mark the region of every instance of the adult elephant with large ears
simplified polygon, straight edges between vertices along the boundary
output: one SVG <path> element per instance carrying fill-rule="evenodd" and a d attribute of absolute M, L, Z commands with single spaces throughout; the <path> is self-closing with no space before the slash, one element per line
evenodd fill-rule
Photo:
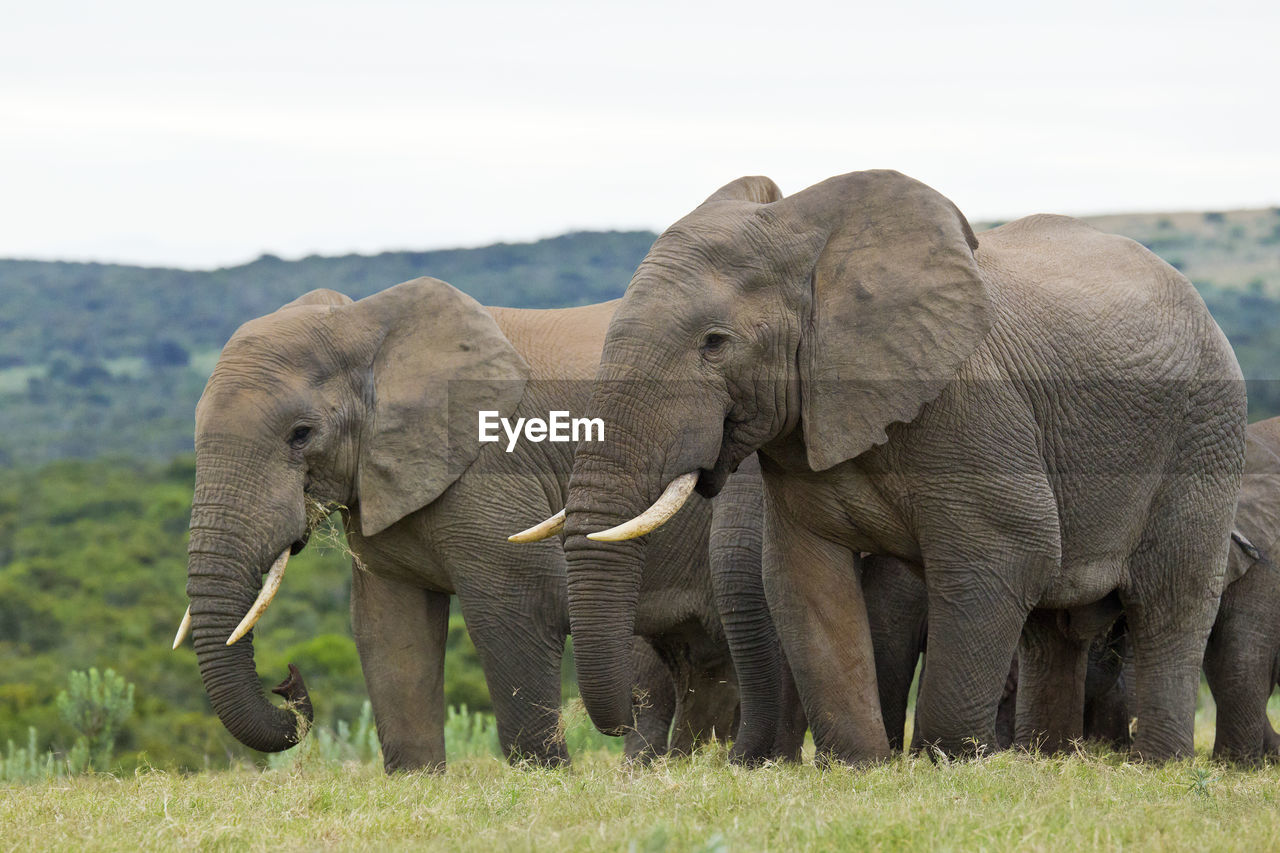
<path fill-rule="evenodd" d="M 189 622 L 205 687 L 216 711 L 232 735 L 256 750 L 277 751 L 295 744 L 297 717 L 264 697 L 254 668 L 252 627 L 277 589 L 289 554 L 302 549 L 318 514 L 308 508 L 343 505 L 348 543 L 364 568 L 353 569 L 353 628 L 388 770 L 443 765 L 443 667 L 450 594 L 456 594 L 484 667 L 504 752 L 552 764 L 568 759 L 558 727 L 561 661 L 568 626 L 564 560 L 559 538 L 528 547 L 507 542 L 511 525 L 535 522 L 565 498 L 574 444 L 563 442 L 480 442 L 477 436 L 480 410 L 516 419 L 584 409 L 614 303 L 547 311 L 486 308 L 443 282 L 423 277 L 355 302 L 333 291 L 315 291 L 271 314 L 243 325 L 225 347 L 196 410 L 196 473 L 188 567 Z M 737 702 L 714 698 L 735 688 L 708 572 L 711 503 L 704 501 L 655 543 L 638 629 L 669 669 L 662 684 L 642 684 L 668 716 L 637 728 L 664 737 L 673 712 L 692 734 L 728 733 Z M 296 669 L 278 691 L 309 717 L 309 700 Z M 629 684 L 637 664 L 629 645 L 622 666 Z M 725 559 L 753 558 L 740 548 Z"/>
<path fill-rule="evenodd" d="M 921 737 L 952 753 L 992 744 L 996 706 L 1024 623 L 1043 652 L 1021 677 L 1030 689 L 1043 680 L 1075 683 L 1074 700 L 1025 710 L 1028 725 L 1055 742 L 1079 735 L 1087 641 L 1124 607 L 1135 649 L 1138 753 L 1151 759 L 1191 753 L 1199 665 L 1219 594 L 1241 464 L 1246 408 L 1241 374 L 1226 340 L 1188 281 L 1143 248 L 1066 218 L 1036 216 L 975 236 L 960 210 L 936 191 L 893 171 L 840 175 L 785 199 L 766 178 L 743 178 L 726 186 L 660 236 L 636 272 L 609 328 L 589 413 L 608 424 L 607 441 L 583 446 L 575 457 L 565 524 L 570 614 L 582 696 L 595 725 L 609 732 L 627 724 L 628 682 L 616 660 L 629 639 L 645 542 L 631 538 L 665 516 L 689 487 L 714 496 L 742 458 L 759 449 L 765 485 L 765 590 L 819 753 L 853 763 L 888 755 L 859 575 L 859 553 L 886 554 L 924 566 L 930 653 L 919 700 Z"/>

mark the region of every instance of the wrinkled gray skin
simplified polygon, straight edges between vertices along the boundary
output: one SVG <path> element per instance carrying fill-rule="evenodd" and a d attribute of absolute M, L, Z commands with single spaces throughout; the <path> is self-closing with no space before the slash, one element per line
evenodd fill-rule
<path fill-rule="evenodd" d="M 918 700 L 921 738 L 951 754 L 994 745 L 995 710 L 1024 625 L 1037 652 L 1023 668 L 1019 717 L 1051 747 L 1080 736 L 1088 643 L 1124 606 L 1135 656 L 1136 753 L 1153 760 L 1191 753 L 1199 667 L 1220 591 L 1243 455 L 1245 404 L 1240 372 L 1227 342 L 1187 279 L 1137 244 L 1063 217 L 1030 216 L 975 238 L 963 215 L 940 194 L 895 172 L 863 172 L 836 177 L 784 199 L 767 178 L 745 178 L 731 183 L 661 235 L 638 269 L 610 325 L 589 412 L 611 426 L 607 440 L 578 450 L 566 506 L 569 604 L 582 697 L 595 724 L 604 731 L 619 731 L 630 722 L 629 676 L 618 657 L 629 646 L 646 541 L 595 542 L 585 536 L 640 514 L 679 474 L 699 472 L 699 492 L 713 496 L 742 458 L 759 450 L 766 494 L 764 582 L 768 603 L 820 754 L 850 763 L 876 760 L 890 753 L 877 691 L 868 617 L 859 582 L 860 551 L 892 556 L 924 566 L 931 656 Z M 1068 702 L 1043 702 L 1047 684 L 1075 684 Z"/>
<path fill-rule="evenodd" d="M 1271 557 L 1280 541 L 1280 417 L 1251 424 L 1247 430 L 1244 474 L 1235 517 L 1233 541 L 1227 562 L 1226 585 L 1206 650 L 1204 670 L 1215 699 L 1217 714 L 1214 758 L 1253 763 L 1267 756 L 1280 755 L 1280 738 L 1267 717 L 1266 706 L 1275 686 L 1280 682 L 1280 573 Z M 1084 735 L 1119 747 L 1128 744 L 1133 672 L 1123 617 L 1091 645 L 1086 688 Z M 909 581 L 900 581 L 889 609 L 908 607 L 924 598 L 923 589 L 913 590 Z M 883 696 L 886 680 L 905 696 L 911 678 L 894 671 L 883 677 L 877 666 Z M 1018 681 L 1016 665 L 1010 677 L 1015 689 Z M 886 640 L 886 645 L 903 640 L 895 635 Z M 1001 713 L 1015 703 L 1002 701 Z"/>
<path fill-rule="evenodd" d="M 348 543 L 367 570 L 353 569 L 352 625 L 388 770 L 443 766 L 443 667 L 450 594 L 456 594 L 483 665 L 504 753 L 554 764 L 568 759 L 557 730 L 561 663 L 568 626 L 564 557 L 559 537 L 533 545 L 511 545 L 505 535 L 544 518 L 565 499 L 574 444 L 522 441 L 508 454 L 505 443 L 477 442 L 477 410 L 496 410 L 511 418 L 584 411 L 613 303 L 564 310 L 530 311 L 484 307 L 443 282 L 423 277 L 356 302 L 332 291 L 317 291 L 240 328 L 225 347 L 197 409 L 195 481 L 187 587 L 201 675 L 216 712 L 232 734 L 255 750 L 278 751 L 296 742 L 296 717 L 266 700 L 254 669 L 252 632 L 230 648 L 223 643 L 258 594 L 263 573 L 283 548 L 298 550 L 307 542 L 307 501 L 344 505 Z M 626 622 L 651 645 L 619 650 L 628 685 L 638 670 L 646 700 L 629 746 L 633 753 L 661 754 L 674 715 L 676 749 L 713 730 L 728 735 L 736 709 L 736 687 L 707 572 L 711 501 L 700 499 L 654 539 L 644 583 L 634 590 L 639 603 Z M 732 572 L 735 559 L 759 560 L 758 537 L 717 562 Z M 733 518 L 738 512 L 732 491 L 716 503 Z M 305 690 L 297 681 L 285 693 L 305 707 Z"/>

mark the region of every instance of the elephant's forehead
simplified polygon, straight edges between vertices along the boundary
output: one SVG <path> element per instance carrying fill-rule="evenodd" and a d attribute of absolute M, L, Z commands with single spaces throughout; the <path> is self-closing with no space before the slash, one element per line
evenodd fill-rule
<path fill-rule="evenodd" d="M 811 234 L 795 231 L 765 206 L 736 203 L 707 204 L 674 224 L 656 240 L 645 260 L 658 267 L 710 274 L 775 273 L 789 269 L 812 254 Z"/>
<path fill-rule="evenodd" d="M 307 383 L 290 368 L 280 363 L 268 363 L 246 360 L 227 359 L 224 355 L 216 367 L 197 405 L 196 418 L 199 428 L 221 421 L 236 422 L 251 419 L 255 421 L 299 408 L 305 401 Z"/>
<path fill-rule="evenodd" d="M 294 310 L 286 313 L 280 312 L 250 320 L 237 329 L 224 348 L 223 354 L 252 359 L 265 360 L 273 358 L 299 358 L 315 350 L 326 331 L 326 326 L 313 314 Z"/>
<path fill-rule="evenodd" d="M 651 249 L 648 258 L 657 261 L 673 262 L 707 268 L 747 266 L 763 267 L 768 259 L 753 239 L 745 218 L 737 216 L 698 216 L 685 218 L 662 234 Z"/>

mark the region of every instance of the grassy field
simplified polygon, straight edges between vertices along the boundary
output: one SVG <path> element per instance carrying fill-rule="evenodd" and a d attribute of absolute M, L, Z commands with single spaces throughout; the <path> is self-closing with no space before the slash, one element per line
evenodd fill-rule
<path fill-rule="evenodd" d="M 672 760 L 644 770 L 622 766 L 614 754 L 599 751 L 580 756 L 571 770 L 515 769 L 487 756 L 456 762 L 446 774 L 386 777 L 373 765 L 300 764 L 287 771 L 234 770 L 187 776 L 145 771 L 131 778 L 83 777 L 3 791 L 0 846 L 9 849 L 293 849 L 656 850 L 1003 849 L 1277 849 L 1280 845 L 1280 774 L 1274 766 L 1253 772 L 1222 768 L 1201 759 L 1155 767 L 1137 765 L 1103 751 L 1052 759 L 1005 753 L 980 760 L 940 765 L 923 758 L 903 757 L 864 771 L 779 765 L 753 770 L 727 766 L 722 749 L 710 748 L 687 760 Z"/>
<path fill-rule="evenodd" d="M 810 746 L 803 766 L 782 765 L 750 770 L 728 765 L 724 748 L 713 743 L 689 759 L 664 760 L 649 768 L 628 767 L 582 719 L 580 704 L 571 713 L 572 769 L 511 768 L 480 748 L 451 763 L 447 773 L 385 776 L 376 763 L 328 760 L 313 739 L 273 769 L 245 767 L 187 775 L 143 770 L 129 776 L 92 775 L 0 787 L 0 850 L 61 849 L 165 850 L 318 849 L 402 849 L 683 851 L 881 849 L 1066 850 L 1083 849 L 1280 850 L 1280 765 L 1245 770 L 1217 765 L 1204 757 L 1213 740 L 1212 704 L 1197 719 L 1197 758 L 1158 767 L 1134 763 L 1119 754 L 1089 745 L 1071 756 L 1043 757 L 1010 751 L 974 760 L 936 763 L 924 757 L 902 756 L 870 769 L 817 769 Z"/>

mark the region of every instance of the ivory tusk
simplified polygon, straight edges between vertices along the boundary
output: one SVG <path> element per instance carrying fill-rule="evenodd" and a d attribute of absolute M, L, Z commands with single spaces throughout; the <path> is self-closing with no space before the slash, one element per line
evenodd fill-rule
<path fill-rule="evenodd" d="M 698 479 L 698 472 L 690 472 L 673 479 L 659 498 L 642 514 L 616 527 L 587 535 L 590 540 L 615 542 L 629 540 L 649 533 L 666 523 L 683 505 L 691 493 Z"/>
<path fill-rule="evenodd" d="M 248 612 L 227 640 L 226 645 L 230 646 L 236 642 L 252 629 L 269 605 L 279 589 L 290 553 L 290 549 L 286 548 L 279 556 L 268 571 L 258 596 Z"/>
<path fill-rule="evenodd" d="M 175 650 L 180 646 L 189 634 L 191 625 L 191 610 L 189 605 L 183 617 L 173 642 L 172 649 Z"/>
<path fill-rule="evenodd" d="M 565 522 L 565 510 L 563 509 L 556 514 L 534 526 L 508 537 L 508 542 L 519 543 L 527 543 L 541 541 L 557 534 L 563 529 Z"/>

